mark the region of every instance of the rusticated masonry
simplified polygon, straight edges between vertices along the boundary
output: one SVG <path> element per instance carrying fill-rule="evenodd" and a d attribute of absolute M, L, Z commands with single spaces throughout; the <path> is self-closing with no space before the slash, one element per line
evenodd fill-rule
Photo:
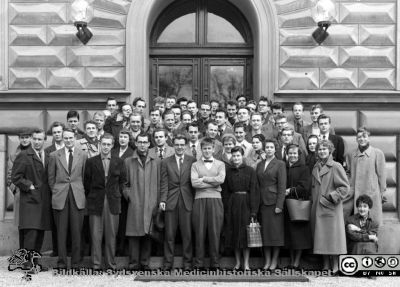
<path fill-rule="evenodd" d="M 314 41 L 311 35 L 316 26 L 310 14 L 311 0 L 275 0 L 275 4 L 278 15 L 280 30 L 280 59 L 279 90 L 328 90 L 332 89 L 353 90 L 357 89 L 366 90 L 392 90 L 396 88 L 395 82 L 396 76 L 396 0 L 364 0 L 352 1 L 346 0 L 336 1 L 337 15 L 333 25 L 328 30 L 330 35 L 324 43 L 320 46 Z"/>
<path fill-rule="evenodd" d="M 125 30 L 127 14 L 132 0 L 92 0 L 94 8 L 94 19 L 88 24 L 94 36 L 85 47 L 75 36 L 76 30 L 69 17 L 71 0 L 9 0 L 8 12 L 9 28 L 9 45 L 8 58 L 9 74 L 8 85 L 9 89 L 125 89 Z"/>

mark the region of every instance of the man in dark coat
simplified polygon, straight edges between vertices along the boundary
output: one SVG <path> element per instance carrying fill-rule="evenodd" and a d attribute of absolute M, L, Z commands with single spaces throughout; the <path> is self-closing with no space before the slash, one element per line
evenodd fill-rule
<path fill-rule="evenodd" d="M 45 138 L 45 132 L 41 129 L 35 129 L 32 134 L 32 146 L 18 154 L 13 166 L 12 175 L 12 181 L 20 190 L 20 229 L 24 232 L 23 248 L 40 252 L 42 246 L 45 230 L 50 230 L 51 225 L 50 222 L 51 217 L 50 200 L 50 192 L 48 188 L 47 180 L 46 167 L 48 160 L 43 150 Z M 32 262 L 27 262 L 24 267 L 28 267 Z"/>
<path fill-rule="evenodd" d="M 334 150 L 332 154 L 333 158 L 334 161 L 339 162 L 342 166 L 344 162 L 344 158 L 345 148 L 343 139 L 341 136 L 330 133 L 331 122 L 331 118 L 328 115 L 322 114 L 318 117 L 318 124 L 320 131 L 319 139 L 322 140 L 328 140 L 332 142 L 334 146 Z"/>
<path fill-rule="evenodd" d="M 174 253 L 174 245 L 177 227 L 179 226 L 183 247 L 183 266 L 185 270 L 191 270 L 192 252 L 192 238 L 191 215 L 192 211 L 194 190 L 191 183 L 191 165 L 197 160 L 189 155 L 185 154 L 185 148 L 187 143 L 187 139 L 183 134 L 178 134 L 174 139 L 174 144 L 175 154 L 165 159 L 161 162 L 160 202 L 160 209 L 165 211 L 165 231 L 164 252 L 164 270 L 171 270 L 173 265 Z"/>
<path fill-rule="evenodd" d="M 114 139 L 112 135 L 107 133 L 102 136 L 100 143 L 100 154 L 90 159 L 86 162 L 84 179 L 85 192 L 87 199 L 87 208 L 89 217 L 90 231 L 92 242 L 92 263 L 94 269 L 100 269 L 102 256 L 102 239 L 104 233 L 105 241 L 105 268 L 116 269 L 115 256 L 115 242 L 118 229 L 119 219 L 119 215 L 121 211 L 121 198 L 122 192 L 126 178 L 126 172 L 123 160 L 110 154 L 114 143 Z"/>

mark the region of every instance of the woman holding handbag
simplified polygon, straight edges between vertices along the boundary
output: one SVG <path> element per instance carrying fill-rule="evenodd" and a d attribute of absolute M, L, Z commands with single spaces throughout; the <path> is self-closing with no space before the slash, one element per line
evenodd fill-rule
<path fill-rule="evenodd" d="M 256 198 L 260 212 L 262 240 L 263 241 L 265 262 L 263 270 L 275 270 L 277 267 L 280 247 L 284 246 L 284 221 L 283 208 L 285 196 L 286 184 L 286 167 L 283 161 L 276 159 L 275 155 L 277 142 L 268 138 L 265 142 L 265 148 L 266 158 L 257 165 L 256 171 L 257 179 Z"/>
<path fill-rule="evenodd" d="M 226 200 L 227 198 L 226 229 L 226 246 L 234 249 L 236 262 L 233 270 L 238 270 L 240 266 L 241 253 L 243 253 L 243 270 L 246 271 L 250 270 L 249 265 L 249 251 L 247 239 L 247 226 L 249 223 L 251 213 L 255 214 L 256 207 L 254 205 L 255 199 L 251 200 L 255 195 L 256 177 L 254 169 L 248 166 L 243 163 L 243 156 L 244 152 L 242 147 L 236 146 L 231 149 L 231 165 L 226 165 L 226 175 L 223 190 Z M 251 209 L 250 202 L 254 203 L 253 204 Z"/>
<path fill-rule="evenodd" d="M 286 199 L 291 199 L 310 200 L 310 173 L 308 167 L 299 160 L 301 152 L 298 146 L 294 144 L 290 144 L 287 148 L 286 152 L 288 157 L 287 170 Z M 291 264 L 287 267 L 297 269 L 299 268 L 301 255 L 303 250 L 312 248 L 311 228 L 309 221 L 295 221 L 290 217 L 287 204 L 285 207 L 285 246 L 290 249 Z"/>
<path fill-rule="evenodd" d="M 332 154 L 334 150 L 333 142 L 327 140 L 322 140 L 317 144 L 317 149 L 318 160 L 313 169 L 312 176 L 312 186 L 311 191 L 312 197 L 311 226 L 313 234 L 314 244 L 313 250 L 315 254 L 319 254 L 323 255 L 323 269 L 327 270 L 331 269 L 335 275 L 338 271 L 338 254 L 347 254 L 343 207 L 342 201 L 347 195 L 350 189 L 348 179 L 345 171 L 341 164 L 333 160 Z M 332 260 L 330 263 L 330 256 Z"/>

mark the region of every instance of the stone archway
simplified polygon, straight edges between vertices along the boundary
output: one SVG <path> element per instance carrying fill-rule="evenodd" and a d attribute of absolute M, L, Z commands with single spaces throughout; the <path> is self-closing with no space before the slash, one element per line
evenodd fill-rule
<path fill-rule="evenodd" d="M 253 85 L 254 99 L 264 95 L 272 98 L 277 88 L 279 60 L 279 51 L 278 46 L 279 32 L 277 14 L 274 6 L 271 0 L 230 0 L 230 2 L 239 8 L 248 20 L 251 27 L 254 39 L 254 81 Z M 149 97 L 149 37 L 152 26 L 161 11 L 174 1 L 172 0 L 137 0 L 131 4 L 126 27 L 126 88 L 132 92 L 131 97 L 140 96 L 147 98 Z"/>

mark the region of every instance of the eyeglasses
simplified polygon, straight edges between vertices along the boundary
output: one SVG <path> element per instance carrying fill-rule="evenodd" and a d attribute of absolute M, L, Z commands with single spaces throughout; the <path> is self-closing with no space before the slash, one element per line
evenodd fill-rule
<path fill-rule="evenodd" d="M 149 142 L 145 142 L 139 141 L 141 142 L 137 142 L 137 145 L 144 145 L 149 144 Z"/>

